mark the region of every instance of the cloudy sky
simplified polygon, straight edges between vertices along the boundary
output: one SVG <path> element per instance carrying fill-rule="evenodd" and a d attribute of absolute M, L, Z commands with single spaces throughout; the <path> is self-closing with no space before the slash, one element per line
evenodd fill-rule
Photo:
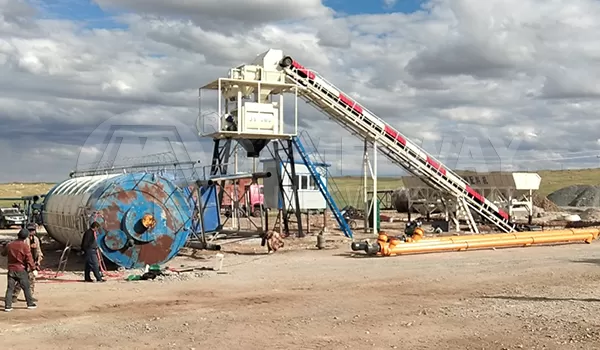
<path fill-rule="evenodd" d="M 268 49 L 277 47 L 317 72 L 452 167 L 480 170 L 585 167 L 600 165 L 600 119 L 595 111 L 600 110 L 600 1 L 594 0 L 445 0 L 417 1 L 267 0 L 253 1 L 181 0 L 0 0 L 0 159 L 3 163 L 0 181 L 56 181 L 65 178 L 71 169 L 91 166 L 96 161 L 116 158 L 130 163 L 169 152 L 181 160 L 198 159 L 210 163 L 211 142 L 197 137 L 198 88 Z M 301 126 L 310 134 L 326 161 L 333 163 L 334 173 L 353 174 L 360 172 L 361 142 L 309 106 L 301 106 Z M 388 176 L 402 173 L 380 155 L 379 172 Z M 204 97 L 203 109 L 214 105 L 217 98 Z"/>

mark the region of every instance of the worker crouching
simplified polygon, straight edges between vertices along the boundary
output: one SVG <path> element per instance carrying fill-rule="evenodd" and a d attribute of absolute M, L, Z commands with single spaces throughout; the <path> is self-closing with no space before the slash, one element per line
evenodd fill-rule
<path fill-rule="evenodd" d="M 278 232 L 274 231 L 268 231 L 263 235 L 262 240 L 261 246 L 267 246 L 268 252 L 269 254 L 275 252 L 280 249 L 284 247 L 284 242 L 281 236 Z"/>
<path fill-rule="evenodd" d="M 35 264 L 29 244 L 27 241 L 29 237 L 29 231 L 23 228 L 18 234 L 18 239 L 7 244 L 2 251 L 2 255 L 7 257 L 8 266 L 7 281 L 7 288 L 5 296 L 5 311 L 8 312 L 12 311 L 13 294 L 17 285 L 20 285 L 25 295 L 28 309 L 35 309 L 37 306 L 33 299 L 31 293 L 29 275 L 28 273 L 35 270 Z"/>

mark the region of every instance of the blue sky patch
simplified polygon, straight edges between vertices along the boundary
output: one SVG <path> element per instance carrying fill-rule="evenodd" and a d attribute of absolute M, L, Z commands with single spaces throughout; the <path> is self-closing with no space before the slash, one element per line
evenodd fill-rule
<path fill-rule="evenodd" d="M 398 12 L 407 13 L 412 13 L 421 9 L 421 5 L 427 1 L 423 0 L 398 0 L 389 2 L 389 6 L 382 0 L 372 0 L 368 1 L 364 0 L 324 0 L 325 5 L 332 8 L 337 12 L 349 15 L 368 14 L 381 14 Z"/>
<path fill-rule="evenodd" d="M 84 23 L 86 28 L 117 29 L 124 29 L 128 27 L 124 24 L 119 22 L 114 19 L 116 13 L 109 13 L 100 8 L 94 1 L 88 0 L 30 0 L 31 3 L 40 10 L 40 17 L 45 18 L 52 19 L 71 20 Z"/>
<path fill-rule="evenodd" d="M 106 11 L 101 8 L 92 0 L 29 0 L 34 6 L 41 10 L 40 17 L 44 18 L 72 20 L 84 23 L 86 28 L 118 29 L 127 29 L 126 25 L 115 20 L 115 16 L 120 13 L 111 13 Z M 361 0 L 324 0 L 325 5 L 332 8 L 340 15 L 377 14 L 381 14 L 398 12 L 407 13 L 412 13 L 421 9 L 421 5 L 427 0 L 391 0 L 386 3 L 384 0 L 373 0 L 369 1 Z"/>

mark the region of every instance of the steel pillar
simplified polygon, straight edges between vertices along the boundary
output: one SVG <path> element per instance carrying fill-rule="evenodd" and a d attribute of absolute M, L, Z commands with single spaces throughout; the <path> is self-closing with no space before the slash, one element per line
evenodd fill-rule
<path fill-rule="evenodd" d="M 211 163 L 210 176 L 227 175 L 228 170 L 229 160 L 232 154 L 232 139 L 214 139 L 213 152 Z M 221 191 L 219 192 L 218 197 L 219 207 L 221 206 L 223 198 L 225 185 L 225 179 L 220 184 Z"/>
<path fill-rule="evenodd" d="M 363 193 L 365 213 L 364 218 L 364 231 L 365 233 L 369 232 L 369 214 L 372 209 L 373 217 L 373 229 L 372 231 L 374 235 L 378 235 L 377 224 L 377 219 L 378 219 L 376 210 L 377 208 L 377 190 L 378 186 L 377 181 L 377 151 L 377 141 L 373 141 L 373 161 L 371 162 L 369 158 L 369 152 L 368 141 L 366 138 L 364 142 L 363 167 Z M 368 179 L 368 173 L 373 183 L 373 195 L 371 199 L 371 203 L 369 204 L 367 183 Z"/>
<path fill-rule="evenodd" d="M 279 194 L 279 210 L 280 216 L 278 220 L 280 226 L 283 224 L 283 230 L 285 235 L 290 235 L 290 215 L 295 215 L 297 226 L 297 238 L 306 236 L 303 230 L 302 219 L 298 190 L 299 185 L 296 178 L 294 155 L 294 148 L 292 139 L 286 140 L 278 140 L 273 142 L 273 149 L 269 149 L 278 166 L 276 166 L 276 175 L 278 180 Z M 285 179 L 289 180 L 289 186 L 285 184 Z M 286 165 L 289 164 L 289 170 Z M 289 187 L 291 191 L 286 190 Z"/>

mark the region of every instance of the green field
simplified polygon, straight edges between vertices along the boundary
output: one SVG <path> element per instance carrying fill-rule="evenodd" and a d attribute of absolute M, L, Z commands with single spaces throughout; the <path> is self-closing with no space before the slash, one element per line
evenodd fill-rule
<path fill-rule="evenodd" d="M 573 185 L 600 185 L 600 169 L 592 169 L 562 170 L 542 170 L 537 172 L 542 178 L 540 189 L 538 192 L 539 195 L 545 196 L 561 188 Z M 362 202 L 361 190 L 362 178 L 358 177 L 339 177 L 329 181 L 336 184 L 342 194 L 343 200 L 336 195 L 334 195 L 337 202 L 341 205 L 345 204 L 356 205 Z M 402 180 L 393 178 L 378 178 L 378 190 L 396 189 L 403 186 Z M 369 190 L 372 190 L 372 181 L 368 181 Z"/>
<path fill-rule="evenodd" d="M 600 169 L 580 169 L 576 170 L 544 170 L 536 172 L 543 178 L 539 194 L 545 196 L 556 190 L 567 186 L 579 184 L 586 185 L 600 185 Z M 363 181 L 361 177 L 351 177 L 347 176 L 330 179 L 330 189 L 339 205 L 344 205 L 348 204 L 355 205 L 362 202 L 362 191 L 361 186 Z M 0 184 L 0 206 L 9 206 L 15 201 L 3 201 L 1 198 L 10 197 L 18 197 L 30 195 L 46 193 L 53 185 L 52 183 L 10 183 L 8 184 Z M 383 177 L 378 179 L 378 189 L 382 190 L 399 188 L 403 186 L 401 178 L 393 178 Z M 373 189 L 371 180 L 368 181 L 369 190 Z M 338 195 L 334 189 L 336 185 L 339 190 Z"/>

